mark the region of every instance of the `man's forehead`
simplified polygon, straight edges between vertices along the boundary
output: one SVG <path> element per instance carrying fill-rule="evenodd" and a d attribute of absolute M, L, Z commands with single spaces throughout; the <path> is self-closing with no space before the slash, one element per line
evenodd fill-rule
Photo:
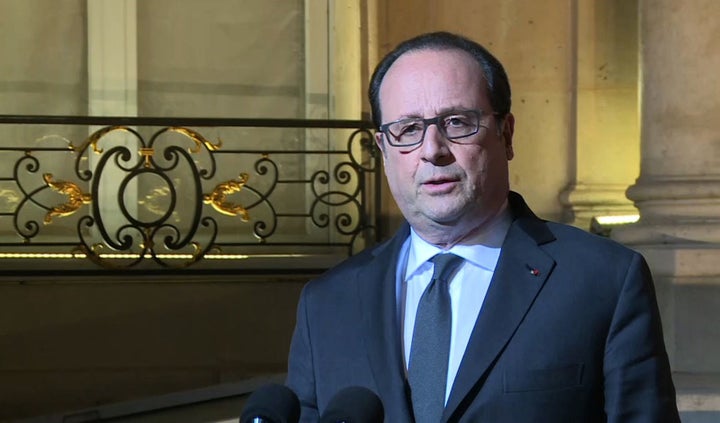
<path fill-rule="evenodd" d="M 482 97 L 486 92 L 486 84 L 482 69 L 477 61 L 465 51 L 457 49 L 420 49 L 406 52 L 396 60 L 388 70 L 380 85 L 379 94 L 380 103 L 384 105 L 390 99 L 389 95 L 413 97 L 420 91 L 428 93 L 433 91 L 428 87 L 440 87 L 441 92 L 434 91 L 436 101 L 445 95 L 455 98 L 459 95 L 465 94 L 474 95 L 479 93 Z M 479 91 L 467 91 L 471 86 L 479 87 Z"/>
<path fill-rule="evenodd" d="M 416 74 L 421 74 L 427 67 L 431 67 L 435 71 L 451 71 L 459 74 L 466 69 L 469 72 L 465 75 L 475 75 L 480 78 L 482 85 L 485 85 L 485 78 L 483 70 L 480 64 L 476 59 L 467 52 L 459 49 L 452 48 L 450 49 L 420 49 L 408 51 L 400 56 L 395 61 L 388 69 L 380 84 L 380 92 L 390 79 L 393 84 L 404 81 Z"/>
<path fill-rule="evenodd" d="M 444 61 L 449 59 L 447 58 L 461 58 L 470 65 L 475 64 L 479 67 L 479 64 L 471 54 L 463 50 L 456 48 L 420 48 L 418 49 L 410 50 L 400 55 L 388 69 L 388 73 L 399 64 L 408 61 L 417 62 L 432 61 Z"/>

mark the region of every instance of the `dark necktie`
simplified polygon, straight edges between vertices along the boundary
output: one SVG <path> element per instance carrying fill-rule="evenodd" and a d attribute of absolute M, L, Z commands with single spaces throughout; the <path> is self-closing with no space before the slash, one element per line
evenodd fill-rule
<path fill-rule="evenodd" d="M 408 372 L 415 422 L 420 423 L 439 423 L 444 409 L 450 342 L 452 317 L 448 281 L 462 262 L 462 258 L 452 254 L 439 254 L 430 259 L 435 263 L 432 279 L 419 301 L 412 340 Z"/>

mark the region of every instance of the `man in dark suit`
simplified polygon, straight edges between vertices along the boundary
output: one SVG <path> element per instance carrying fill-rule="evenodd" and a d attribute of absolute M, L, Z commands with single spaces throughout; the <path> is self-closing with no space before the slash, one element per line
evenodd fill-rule
<path fill-rule="evenodd" d="M 385 406 L 385 422 L 679 422 L 674 392 L 651 275 L 641 255 L 611 241 L 565 225 L 543 221 L 534 215 L 520 195 L 509 190 L 508 162 L 513 156 L 514 117 L 510 112 L 510 87 L 502 65 L 483 47 L 461 36 L 432 32 L 404 42 L 382 60 L 371 79 L 370 99 L 386 176 L 394 197 L 407 222 L 390 241 L 350 258 L 305 287 L 299 303 L 297 324 L 291 347 L 287 383 L 302 400 L 302 421 L 316 421 L 336 392 L 347 386 L 364 386 L 377 393 Z"/>

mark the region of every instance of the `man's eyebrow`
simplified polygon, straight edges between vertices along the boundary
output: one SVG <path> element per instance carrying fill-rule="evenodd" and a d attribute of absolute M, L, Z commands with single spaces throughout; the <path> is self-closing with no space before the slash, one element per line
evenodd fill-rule
<path fill-rule="evenodd" d="M 462 106 L 450 106 L 441 108 L 435 115 L 428 117 L 430 118 L 450 113 L 459 112 L 464 112 L 476 110 L 482 110 L 480 109 L 470 108 Z M 425 118 L 421 113 L 417 112 L 410 112 L 412 113 L 407 113 L 400 116 L 396 119 L 394 121 L 409 119 L 423 119 Z"/>
<path fill-rule="evenodd" d="M 458 112 L 465 112 L 472 111 L 481 110 L 481 109 L 462 106 L 453 106 L 451 107 L 446 107 L 439 110 L 439 114 L 444 114 Z"/>
<path fill-rule="evenodd" d="M 422 114 L 415 112 L 411 112 L 413 113 L 407 113 L 399 116 L 395 121 L 399 120 L 412 119 L 423 119 L 423 118 Z"/>

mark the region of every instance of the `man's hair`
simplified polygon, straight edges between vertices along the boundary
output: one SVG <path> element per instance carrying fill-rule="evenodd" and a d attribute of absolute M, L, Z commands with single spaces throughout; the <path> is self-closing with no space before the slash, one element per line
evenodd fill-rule
<path fill-rule="evenodd" d="M 459 50 L 467 53 L 480 64 L 487 89 L 491 105 L 496 113 L 503 117 L 510 112 L 511 104 L 511 91 L 507 75 L 502 65 L 489 51 L 479 44 L 463 36 L 446 32 L 434 32 L 417 36 L 401 43 L 381 60 L 375 69 L 371 78 L 368 92 L 373 122 L 377 129 L 382 122 L 379 94 L 381 84 L 388 70 L 399 57 L 408 52 L 427 50 Z"/>

